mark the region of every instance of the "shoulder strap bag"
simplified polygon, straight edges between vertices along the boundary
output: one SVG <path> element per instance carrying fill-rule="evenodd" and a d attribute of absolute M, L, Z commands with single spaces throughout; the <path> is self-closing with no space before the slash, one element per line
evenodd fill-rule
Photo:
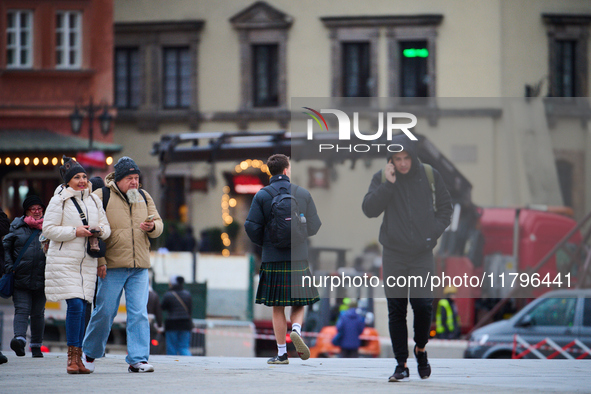
<path fill-rule="evenodd" d="M 92 250 L 90 246 L 90 243 L 87 239 L 87 253 L 90 257 L 97 258 L 105 257 L 106 251 L 106 245 L 104 241 L 98 238 L 98 240 L 100 251 Z M 87 226 L 88 222 L 85 215 L 80 206 L 74 197 L 70 198 L 74 204 L 79 212 L 83 225 Z M 96 201 L 91 197 L 95 203 L 96 205 Z M 98 205 L 97 208 L 98 210 Z"/>

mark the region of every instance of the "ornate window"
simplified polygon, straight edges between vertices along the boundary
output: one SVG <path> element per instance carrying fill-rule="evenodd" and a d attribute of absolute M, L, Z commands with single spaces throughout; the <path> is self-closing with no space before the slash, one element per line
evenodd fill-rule
<path fill-rule="evenodd" d="M 131 109 L 138 108 L 140 103 L 140 71 L 139 48 L 116 48 L 115 53 L 115 105 L 121 109 Z"/>
<path fill-rule="evenodd" d="M 144 22 L 116 23 L 115 28 L 115 84 L 116 102 L 119 109 L 118 119 L 122 121 L 136 121 L 140 130 L 157 130 L 161 121 L 188 121 L 190 129 L 198 129 L 199 124 L 198 97 L 198 48 L 200 33 L 204 23 L 200 21 L 183 21 L 181 22 Z"/>
<path fill-rule="evenodd" d="M 239 32 L 240 46 L 241 78 L 241 110 L 246 112 L 260 110 L 287 110 L 286 57 L 287 32 L 292 23 L 291 17 L 264 2 L 257 2 L 230 19 L 231 24 Z"/>
<path fill-rule="evenodd" d="M 549 80 L 550 84 L 549 95 L 553 97 L 588 97 L 588 46 L 589 26 L 591 22 L 591 15 L 543 14 L 543 19 L 547 26 L 549 50 Z"/>
<path fill-rule="evenodd" d="M 321 19 L 325 26 L 330 29 L 332 77 L 332 97 L 376 97 L 378 93 L 378 45 L 380 38 L 380 29 L 386 28 L 386 38 L 388 45 L 388 95 L 392 97 L 435 97 L 436 76 L 435 63 L 436 29 L 443 19 L 443 15 L 425 15 L 415 16 L 404 16 L 325 17 Z"/>
<path fill-rule="evenodd" d="M 443 19 L 443 15 L 425 15 L 423 16 L 403 16 L 392 19 L 392 26 L 388 27 L 389 68 L 390 75 L 389 82 L 389 97 L 436 97 L 436 47 L 437 27 Z"/>
<path fill-rule="evenodd" d="M 331 93 L 333 97 L 377 97 L 378 89 L 377 81 L 378 77 L 377 57 L 379 33 L 379 25 L 369 22 L 365 17 L 326 17 L 321 19 L 325 26 L 330 29 L 331 49 L 331 58 L 332 80 Z"/>
<path fill-rule="evenodd" d="M 190 56 L 190 51 L 188 47 L 168 47 L 163 49 L 163 104 L 164 108 L 188 108 L 191 103 L 191 78 L 192 74 L 191 69 L 192 64 Z"/>
<path fill-rule="evenodd" d="M 279 105 L 278 88 L 278 44 L 261 44 L 252 46 L 253 61 L 252 69 L 253 73 L 252 77 L 253 85 L 252 91 L 253 95 L 252 99 L 254 107 L 275 107 Z"/>
<path fill-rule="evenodd" d="M 370 42 L 342 42 L 342 71 L 341 69 L 343 97 L 371 97 L 373 80 L 370 73 Z"/>

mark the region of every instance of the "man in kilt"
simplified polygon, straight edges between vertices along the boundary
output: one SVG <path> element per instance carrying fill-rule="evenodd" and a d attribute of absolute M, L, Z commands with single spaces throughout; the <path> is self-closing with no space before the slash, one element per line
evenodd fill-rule
<path fill-rule="evenodd" d="M 305 216 L 308 236 L 314 236 L 318 231 L 321 224 L 314 202 L 309 192 L 303 188 L 290 183 L 291 168 L 288 156 L 277 154 L 268 158 L 267 165 L 271 175 L 269 186 L 260 190 L 254 197 L 244 228 L 252 242 L 262 247 L 262 261 L 256 298 L 256 303 L 273 307 L 272 320 L 279 354 L 266 362 L 270 364 L 289 364 L 286 348 L 287 323 L 284 308 L 291 305 L 290 319 L 292 323 L 291 339 L 301 360 L 310 358 L 310 351 L 301 336 L 305 305 L 310 305 L 320 300 L 316 288 L 303 285 L 302 276 L 312 276 L 307 262 L 308 254 L 307 241 L 283 248 L 273 246 L 268 225 L 271 219 L 273 195 L 285 188 L 296 200 L 299 211 Z"/>

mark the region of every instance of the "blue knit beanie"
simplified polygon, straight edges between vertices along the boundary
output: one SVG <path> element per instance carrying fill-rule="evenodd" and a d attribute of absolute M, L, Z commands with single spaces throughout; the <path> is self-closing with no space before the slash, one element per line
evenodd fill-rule
<path fill-rule="evenodd" d="M 116 182 L 118 182 L 127 176 L 132 174 L 136 174 L 140 175 L 141 173 L 136 163 L 129 157 L 125 156 L 120 158 L 114 167 L 115 169 L 114 177 Z"/>

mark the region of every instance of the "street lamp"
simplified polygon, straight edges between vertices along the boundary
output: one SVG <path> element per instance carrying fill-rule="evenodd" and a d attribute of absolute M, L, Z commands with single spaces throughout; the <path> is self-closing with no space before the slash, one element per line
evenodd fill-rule
<path fill-rule="evenodd" d="M 73 113 L 70 115 L 71 129 L 74 134 L 78 134 L 80 133 L 84 117 L 84 113 L 88 116 L 89 122 L 89 150 L 93 150 L 93 126 L 96 111 L 100 110 L 101 105 L 97 106 L 94 105 L 92 95 L 88 105 L 79 107 L 76 105 Z M 109 133 L 111 127 L 112 117 L 108 111 L 108 106 L 106 105 L 102 105 L 103 111 L 98 117 L 101 131 L 104 136 Z"/>

